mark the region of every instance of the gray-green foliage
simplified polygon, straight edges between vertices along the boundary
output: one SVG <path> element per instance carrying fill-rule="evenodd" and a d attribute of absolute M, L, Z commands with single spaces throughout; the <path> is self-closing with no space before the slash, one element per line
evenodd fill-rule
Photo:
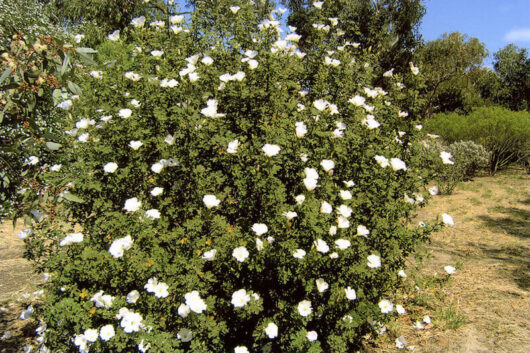
<path fill-rule="evenodd" d="M 149 345 L 152 352 L 232 352 L 240 345 L 252 351 L 293 352 L 349 352 L 360 347 L 363 337 L 391 318 L 377 304 L 389 298 L 401 282 L 397 273 L 405 265 L 405 259 L 436 225 L 412 228 L 407 217 L 414 207 L 404 197 L 417 193 L 426 181 L 419 177 L 418 157 L 410 147 L 418 138 L 417 122 L 393 103 L 404 95 L 395 77 L 379 77 L 387 82 L 388 91 L 371 87 L 375 74 L 368 63 L 375 57 L 355 45 L 342 46 L 335 30 L 314 33 L 320 44 L 305 54 L 297 50 L 295 41 L 280 40 L 276 17 L 262 18 L 258 8 L 243 0 L 198 8 L 182 24 L 179 17 L 148 18 L 122 31 L 118 40 L 104 42 L 97 50 L 97 66 L 80 68 L 82 94 L 63 115 L 66 120 L 63 168 L 46 175 L 47 194 L 61 202 L 45 209 L 46 214 L 26 239 L 28 257 L 36 261 L 38 269 L 52 274 L 37 315 L 47 325 L 45 345 L 52 351 L 130 352 Z M 108 340 L 85 341 L 91 332 L 112 324 L 116 334 Z M 240 308 L 234 305 L 233 294 L 246 289 L 248 302 Z M 131 328 L 125 308 L 141 315 L 141 324 Z M 195 290 L 207 307 L 194 309 L 189 298 Z M 203 21 L 208 16 L 219 17 L 222 13 L 228 20 L 214 27 Z M 301 315 L 297 305 L 306 300 L 311 302 L 311 314 Z M 267 336 L 265 329 L 270 322 L 278 326 L 278 337 Z M 237 260 L 234 251 L 241 247 L 247 248 L 249 258 Z M 315 23 L 324 22 L 325 15 L 316 10 L 310 15 Z M 266 144 L 278 146 L 277 154 L 266 155 Z M 318 332 L 318 340 L 311 342 L 305 337 L 310 330 Z M 140 298 L 134 302 L 126 296 L 137 289 Z M 192 312 L 185 315 L 181 308 L 187 300 Z M 204 201 L 206 195 L 219 201 L 217 206 Z M 162 284 L 153 292 L 154 278 Z M 323 289 L 320 278 L 330 286 Z"/>

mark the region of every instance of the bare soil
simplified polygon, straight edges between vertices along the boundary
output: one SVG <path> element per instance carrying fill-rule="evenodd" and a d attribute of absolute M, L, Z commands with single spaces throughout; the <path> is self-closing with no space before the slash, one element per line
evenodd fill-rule
<path fill-rule="evenodd" d="M 452 195 L 442 195 L 434 197 L 426 208 L 421 209 L 416 216 L 417 221 L 433 219 L 443 213 L 451 214 L 456 224 L 432 235 L 432 242 L 425 248 L 429 256 L 416 274 L 413 263 L 407 270 L 412 287 L 419 284 L 417 292 L 396 294 L 408 311 L 393 324 L 389 325 L 387 333 L 367 343 L 365 351 L 377 353 L 398 351 L 394 343 L 395 337 L 404 336 L 410 346 L 414 346 L 414 352 L 445 353 L 498 352 L 523 353 L 530 352 L 530 176 L 519 169 L 500 173 L 494 177 L 485 176 L 459 185 Z M 0 353 L 17 352 L 34 337 L 35 323 L 18 319 L 19 315 L 34 298 L 30 294 L 36 290 L 41 277 L 33 274 L 29 263 L 23 259 L 24 243 L 16 234 L 25 227 L 19 225 L 14 231 L 10 222 L 0 225 L 0 349 Z M 423 330 L 413 330 L 413 323 L 427 314 L 432 318 L 432 323 Z M 447 265 L 457 266 L 457 272 L 448 278 L 443 269 Z M 12 336 L 9 340 L 1 338 L 8 330 Z"/>

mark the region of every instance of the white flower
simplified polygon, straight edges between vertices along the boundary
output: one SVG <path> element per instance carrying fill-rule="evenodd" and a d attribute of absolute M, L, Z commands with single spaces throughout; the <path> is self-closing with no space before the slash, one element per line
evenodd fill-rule
<path fill-rule="evenodd" d="M 79 141 L 84 143 L 88 141 L 89 135 L 89 133 L 84 133 L 78 137 L 78 139 Z"/>
<path fill-rule="evenodd" d="M 127 212 L 134 212 L 139 210 L 141 206 L 141 202 L 135 197 L 134 198 L 128 199 L 125 201 L 124 208 Z"/>
<path fill-rule="evenodd" d="M 401 117 L 407 117 L 409 114 L 408 113 L 403 111 L 399 111 L 398 116 Z"/>
<path fill-rule="evenodd" d="M 401 336 L 397 338 L 396 338 L 395 342 L 396 346 L 396 348 L 401 349 L 405 348 L 405 347 L 407 343 L 406 339 L 402 336 Z"/>
<path fill-rule="evenodd" d="M 383 168 L 385 168 L 389 166 L 390 165 L 389 160 L 385 157 L 384 156 L 376 155 L 374 158 L 379 165 Z"/>
<path fill-rule="evenodd" d="M 162 28 L 165 26 L 165 22 L 160 20 L 161 21 L 154 21 L 150 23 L 150 25 L 151 27 Z"/>
<path fill-rule="evenodd" d="M 114 300 L 114 297 L 113 297 L 109 295 L 104 295 L 104 294 L 103 290 L 102 290 L 98 292 L 89 300 L 91 301 L 99 308 L 109 308 L 111 307 Z"/>
<path fill-rule="evenodd" d="M 164 164 L 160 162 L 157 162 L 151 166 L 151 170 L 155 173 L 160 173 L 164 167 Z"/>
<path fill-rule="evenodd" d="M 344 200 L 348 200 L 352 199 L 352 195 L 350 191 L 346 190 L 341 190 L 340 193 L 340 197 Z"/>
<path fill-rule="evenodd" d="M 379 256 L 373 254 L 367 257 L 368 261 L 368 266 L 371 268 L 377 268 L 381 266 L 381 260 Z"/>
<path fill-rule="evenodd" d="M 257 223 L 252 226 L 252 230 L 256 233 L 255 234 L 259 236 L 264 234 L 268 231 L 268 227 L 264 224 L 259 224 Z"/>
<path fill-rule="evenodd" d="M 313 342 L 317 340 L 318 339 L 318 335 L 316 331 L 308 331 L 306 335 L 306 338 L 310 341 L 308 342 Z"/>
<path fill-rule="evenodd" d="M 322 278 L 320 278 L 316 280 L 316 282 L 317 290 L 321 293 L 325 291 L 329 288 L 329 284 Z"/>
<path fill-rule="evenodd" d="M 133 243 L 132 239 L 130 235 L 128 235 L 128 236 L 114 240 L 109 249 L 110 254 L 114 257 L 117 258 L 122 257 L 125 251 L 131 248 Z"/>
<path fill-rule="evenodd" d="M 88 342 L 94 342 L 97 340 L 98 336 L 98 331 L 95 329 L 86 329 L 83 335 Z"/>
<path fill-rule="evenodd" d="M 146 20 L 144 16 L 142 16 L 132 19 L 131 23 L 134 27 L 139 28 L 143 27 L 145 23 Z"/>
<path fill-rule="evenodd" d="M 321 204 L 320 212 L 326 214 L 331 214 L 333 209 L 331 205 L 328 202 L 324 201 Z"/>
<path fill-rule="evenodd" d="M 300 259 L 302 259 L 306 254 L 306 252 L 302 249 L 296 249 L 293 253 L 293 257 Z"/>
<path fill-rule="evenodd" d="M 318 181 L 317 179 L 309 178 L 305 178 L 303 181 L 305 186 L 309 192 L 315 189 L 318 185 L 317 186 Z"/>
<path fill-rule="evenodd" d="M 60 246 L 64 246 L 69 245 L 74 243 L 78 243 L 83 241 L 83 237 L 84 238 L 82 233 L 70 233 L 69 235 L 64 238 L 63 239 L 59 244 Z"/>
<path fill-rule="evenodd" d="M 449 215 L 445 213 L 443 214 L 442 215 L 442 221 L 445 225 L 452 226 L 450 227 L 454 226 L 454 222 L 453 218 Z"/>
<path fill-rule="evenodd" d="M 198 292 L 196 291 L 192 291 L 192 292 L 185 294 L 186 305 L 189 306 L 190 310 L 194 312 L 199 314 L 203 312 L 202 311 L 206 310 L 207 307 L 205 303 L 200 297 Z"/>
<path fill-rule="evenodd" d="M 321 239 L 317 239 L 314 243 L 315 248 L 316 246 L 317 251 L 322 253 L 326 253 L 329 251 L 329 247 L 327 243 L 323 240 Z"/>
<path fill-rule="evenodd" d="M 428 316 L 424 316 L 423 320 L 426 324 L 430 324 L 431 322 L 431 318 Z"/>
<path fill-rule="evenodd" d="M 350 287 L 349 287 L 345 289 L 345 293 L 348 300 L 355 300 L 356 298 L 356 291 Z"/>
<path fill-rule="evenodd" d="M 165 136 L 164 142 L 167 143 L 169 145 L 173 145 L 175 141 L 176 137 L 170 134 L 169 134 Z"/>
<path fill-rule="evenodd" d="M 271 322 L 272 323 L 269 323 L 265 329 L 265 332 L 267 336 L 271 339 L 273 339 L 277 337 L 278 335 L 278 326 Z"/>
<path fill-rule="evenodd" d="M 207 251 L 203 254 L 202 259 L 209 261 L 212 261 L 214 259 L 217 252 L 216 248 L 211 250 Z"/>
<path fill-rule="evenodd" d="M 250 300 L 250 295 L 248 294 L 247 293 L 245 289 L 241 289 L 233 293 L 231 302 L 234 307 L 242 307 L 246 305 Z"/>
<path fill-rule="evenodd" d="M 357 234 L 358 236 L 362 236 L 367 237 L 370 233 L 370 231 L 363 225 L 359 225 L 357 228 Z"/>
<path fill-rule="evenodd" d="M 73 104 L 71 100 L 65 100 L 57 105 L 57 107 L 62 109 L 65 110 L 69 110 L 72 106 Z"/>
<path fill-rule="evenodd" d="M 314 7 L 320 9 L 321 9 L 324 2 L 325 1 L 314 1 L 313 4 Z"/>
<path fill-rule="evenodd" d="M 31 232 L 31 229 L 25 229 L 23 230 L 18 233 L 18 237 L 21 239 L 24 239 L 28 237 Z"/>
<path fill-rule="evenodd" d="M 307 132 L 307 127 L 305 123 L 303 122 L 296 122 L 295 124 L 296 136 L 300 138 L 304 137 L 304 136 Z"/>
<path fill-rule="evenodd" d="M 144 345 L 144 340 L 142 339 L 138 345 L 138 349 L 141 353 L 145 353 L 149 350 L 151 346 L 150 343 L 148 343 Z"/>
<path fill-rule="evenodd" d="M 133 98 L 130 102 L 132 106 L 133 105 L 135 107 L 139 107 L 141 104 L 138 100 L 134 99 Z"/>
<path fill-rule="evenodd" d="M 312 311 L 311 302 L 307 300 L 302 300 L 304 301 L 299 302 L 298 307 L 298 311 L 301 316 L 306 317 L 310 315 Z"/>
<path fill-rule="evenodd" d="M 313 102 L 313 105 L 317 110 L 322 111 L 326 109 L 328 106 L 329 104 L 330 103 L 322 99 L 320 99 Z"/>
<path fill-rule="evenodd" d="M 160 212 L 156 209 L 150 209 L 145 212 L 145 216 L 148 218 L 153 219 L 159 219 L 160 217 Z"/>
<path fill-rule="evenodd" d="M 397 306 L 396 304 L 396 312 L 400 315 L 401 315 L 405 314 L 405 310 L 403 306 L 398 304 Z"/>
<path fill-rule="evenodd" d="M 454 161 L 452 161 L 449 159 L 453 157 L 451 153 L 443 151 L 440 154 L 440 156 L 444 164 L 447 164 L 454 165 Z"/>
<path fill-rule="evenodd" d="M 350 223 L 348 219 L 347 218 L 343 216 L 339 216 L 337 222 L 338 224 L 338 228 L 343 229 L 349 228 L 350 227 Z"/>
<path fill-rule="evenodd" d="M 256 248 L 259 252 L 260 251 L 264 249 L 264 245 L 263 241 L 259 238 L 256 238 Z M 274 238 L 270 237 L 267 239 L 272 238 L 272 239 Z"/>
<path fill-rule="evenodd" d="M 388 300 L 383 300 L 379 302 L 378 306 L 380 307 L 381 311 L 383 314 L 387 314 L 393 311 L 393 304 Z"/>
<path fill-rule="evenodd" d="M 134 150 L 138 150 L 143 144 L 141 141 L 137 141 L 137 140 L 135 141 L 130 141 L 129 146 L 130 147 Z"/>
<path fill-rule="evenodd" d="M 407 166 L 406 165 L 401 159 L 397 158 L 392 158 L 390 162 L 391 165 L 393 170 L 395 171 L 402 170 L 407 170 Z"/>
<path fill-rule="evenodd" d="M 138 332 L 140 329 L 142 320 L 143 320 L 142 316 L 138 313 L 136 313 L 129 311 L 123 317 L 120 324 L 123 329 L 124 332 L 127 333 Z"/>
<path fill-rule="evenodd" d="M 343 239 L 339 239 L 335 241 L 335 243 L 340 250 L 344 250 L 350 247 L 351 246 L 351 242 L 349 240 Z"/>
<path fill-rule="evenodd" d="M 349 207 L 345 205 L 340 205 L 336 210 L 338 214 L 346 218 L 348 218 L 350 217 L 352 213 L 352 209 Z"/>
<path fill-rule="evenodd" d="M 230 10 L 233 14 L 236 14 L 240 9 L 240 7 L 238 6 L 232 6 L 231 5 Z"/>
<path fill-rule="evenodd" d="M 416 321 L 413 327 L 413 329 L 423 330 L 425 327 L 425 325 L 420 321 Z"/>
<path fill-rule="evenodd" d="M 328 172 L 334 168 L 335 167 L 335 163 L 331 160 L 322 160 L 320 164 L 325 171 Z"/>
<path fill-rule="evenodd" d="M 229 142 L 227 150 L 227 153 L 229 153 L 233 154 L 237 152 L 237 148 L 239 147 L 239 142 L 237 138 L 236 140 Z"/>
<path fill-rule="evenodd" d="M 429 193 L 433 196 L 437 195 L 439 192 L 439 190 L 437 186 L 435 185 L 428 189 Z"/>
<path fill-rule="evenodd" d="M 355 105 L 356 106 L 364 106 L 366 101 L 365 98 L 359 95 L 357 95 L 353 97 L 348 101 L 351 103 Z"/>
<path fill-rule="evenodd" d="M 188 342 L 192 340 L 192 337 L 193 335 L 191 330 L 184 328 L 183 328 L 179 330 L 177 334 L 177 338 L 183 342 Z"/>
<path fill-rule="evenodd" d="M 156 187 L 152 189 L 150 193 L 151 193 L 152 196 L 158 196 L 162 194 L 164 190 L 162 187 Z"/>
<path fill-rule="evenodd" d="M 140 295 L 138 291 L 136 290 L 132 290 L 134 291 L 129 292 L 126 297 L 126 301 L 130 304 L 135 304 L 137 300 L 138 300 Z"/>
<path fill-rule="evenodd" d="M 132 114 L 132 110 L 128 108 L 124 108 L 126 109 L 120 109 L 118 113 L 119 116 L 123 118 L 129 118 Z"/>
<path fill-rule="evenodd" d="M 253 59 L 251 59 L 247 61 L 248 66 L 249 64 L 249 69 L 253 70 L 257 68 L 259 65 L 258 61 Z"/>
<path fill-rule="evenodd" d="M 352 181 L 354 180 L 351 180 L 347 181 L 343 181 L 343 183 L 344 183 L 346 187 L 350 188 L 354 186 L 356 184 Z"/>
<path fill-rule="evenodd" d="M 234 249 L 232 255 L 236 260 L 240 262 L 244 262 L 245 260 L 249 255 L 249 254 L 248 250 L 244 247 L 239 247 Z"/>
<path fill-rule="evenodd" d="M 244 346 L 238 346 L 234 348 L 234 353 L 249 353 L 248 349 Z"/>
<path fill-rule="evenodd" d="M 292 211 L 287 211 L 289 212 L 284 212 L 282 215 L 286 217 L 289 220 L 293 219 L 293 218 L 297 217 L 297 213 Z"/>
<path fill-rule="evenodd" d="M 301 205 L 305 200 L 305 195 L 301 194 L 295 197 L 295 200 L 298 205 Z"/>
<path fill-rule="evenodd" d="M 189 306 L 185 304 L 181 304 L 178 308 L 178 315 L 184 318 L 185 318 L 189 315 L 191 311 Z"/>
<path fill-rule="evenodd" d="M 61 164 L 55 164 L 50 167 L 50 171 L 52 171 L 56 172 L 60 171 L 60 170 L 62 166 Z"/>
<path fill-rule="evenodd" d="M 214 99 L 211 99 L 207 101 L 207 107 L 202 109 L 201 112 L 204 116 L 214 118 L 220 117 L 224 117 L 225 115 L 226 114 L 217 113 L 218 103 L 218 101 Z"/>
<path fill-rule="evenodd" d="M 450 275 L 455 273 L 456 271 L 456 269 L 452 266 L 447 265 L 447 266 L 444 267 L 444 270 Z"/>
<path fill-rule="evenodd" d="M 391 77 L 393 76 L 393 72 L 394 70 L 392 67 L 392 69 L 385 72 L 384 71 L 383 77 Z"/>
<path fill-rule="evenodd" d="M 115 331 L 113 325 L 109 324 L 102 327 L 101 327 L 99 335 L 100 337 L 103 341 L 107 341 L 111 339 L 115 335 Z"/>
<path fill-rule="evenodd" d="M 115 30 L 115 31 L 108 35 L 107 38 L 112 41 L 116 41 L 119 40 L 120 34 L 120 30 Z"/>
<path fill-rule="evenodd" d="M 139 81 L 141 77 L 141 75 L 130 71 L 131 72 L 127 72 L 123 75 L 128 79 L 134 81 Z"/>
<path fill-rule="evenodd" d="M 205 195 L 203 198 L 203 202 L 208 209 L 210 209 L 219 205 L 221 201 L 214 195 Z"/>
<path fill-rule="evenodd" d="M 374 116 L 372 115 L 368 115 L 362 120 L 362 124 L 363 124 L 369 129 L 374 129 L 379 127 L 380 125 L 380 123 L 376 121 Z"/>
<path fill-rule="evenodd" d="M 274 156 L 278 154 L 280 150 L 280 146 L 277 145 L 265 144 L 262 149 L 266 155 L 266 156 L 270 157 Z"/>
<path fill-rule="evenodd" d="M 213 64 L 213 60 L 210 56 L 206 56 L 200 61 L 204 64 L 208 66 L 211 66 L 209 65 Z"/>
<path fill-rule="evenodd" d="M 30 305 L 26 308 L 27 309 L 23 311 L 19 317 L 19 319 L 24 320 L 26 320 L 33 316 L 33 312 L 34 314 L 34 309 L 32 305 Z"/>
<path fill-rule="evenodd" d="M 85 35 L 81 34 L 78 34 L 74 35 L 74 40 L 76 43 L 80 43 L 82 40 L 83 39 L 85 38 Z"/>
<path fill-rule="evenodd" d="M 399 276 L 403 278 L 407 278 L 408 277 L 404 270 L 400 270 L 398 273 L 398 277 Z"/>
<path fill-rule="evenodd" d="M 79 347 L 79 349 L 80 353 L 86 353 L 88 352 L 87 347 L 87 343 L 88 343 L 84 335 L 75 335 L 74 338 L 74 344 Z"/>
<path fill-rule="evenodd" d="M 178 24 L 184 22 L 184 16 L 182 15 L 173 15 L 172 17 L 171 15 L 169 19 L 171 24 Z"/>

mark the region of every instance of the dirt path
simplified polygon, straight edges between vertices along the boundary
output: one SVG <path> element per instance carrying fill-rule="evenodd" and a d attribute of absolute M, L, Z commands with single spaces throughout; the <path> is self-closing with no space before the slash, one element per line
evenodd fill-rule
<path fill-rule="evenodd" d="M 482 177 L 459 185 L 452 196 L 436 196 L 426 208 L 421 210 L 416 217 L 418 221 L 431 219 L 443 213 L 452 214 L 456 226 L 434 234 L 426 250 L 432 255 L 425 261 L 415 283 L 409 275 L 412 289 L 416 284 L 421 288 L 417 292 L 401 298 L 408 312 L 393 325 L 389 325 L 387 333 L 371 343 L 368 352 L 397 352 L 394 341 L 396 337 L 405 336 L 409 345 L 415 346 L 414 352 L 506 352 L 515 353 L 530 352 L 530 176 L 520 171 L 510 171 L 491 177 Z M 21 258 L 24 248 L 23 243 L 16 235 L 24 227 L 20 226 L 14 232 L 10 224 L 1 224 L 0 229 L 0 310 L 0 326 L 0 337 L 9 330 L 14 336 L 7 340 L 0 340 L 0 352 L 15 352 L 13 348 L 22 346 L 32 335 L 33 326 L 16 318 L 30 299 L 25 299 L 24 295 L 33 292 L 38 278 L 32 275 L 30 265 Z M 427 314 L 434 322 L 423 330 L 413 330 L 413 322 Z M 446 282 L 443 268 L 447 265 L 457 266 L 457 272 Z M 406 270 L 411 275 L 414 271 L 412 267 Z"/>
<path fill-rule="evenodd" d="M 377 352 L 397 351 L 393 339 L 403 334 L 409 344 L 415 346 L 415 352 L 505 352 L 516 353 L 530 352 L 530 176 L 520 171 L 510 171 L 491 177 L 480 177 L 473 181 L 460 184 L 452 195 L 435 197 L 426 208 L 418 211 L 417 220 L 429 220 L 445 212 L 453 216 L 455 225 L 433 235 L 431 244 L 427 247 L 431 254 L 422 271 L 425 285 L 417 296 L 424 299 L 425 305 L 417 306 L 412 309 L 413 314 L 400 319 L 395 327 L 391 328 L 388 337 L 378 339 Z M 433 278 L 443 278 L 445 265 L 457 266 L 457 272 L 442 286 L 432 285 Z M 412 329 L 415 319 L 428 315 L 433 319 L 434 327 L 424 330 Z"/>

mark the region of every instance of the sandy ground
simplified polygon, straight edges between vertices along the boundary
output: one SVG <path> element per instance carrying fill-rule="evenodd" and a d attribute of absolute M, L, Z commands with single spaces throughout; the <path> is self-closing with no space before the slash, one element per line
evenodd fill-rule
<path fill-rule="evenodd" d="M 434 197 L 426 208 L 419 210 L 416 221 L 432 219 L 443 213 L 451 213 L 456 224 L 432 235 L 432 242 L 425 249 L 429 255 L 418 272 L 413 264 L 406 270 L 409 275 L 410 288 L 419 287 L 396 295 L 395 299 L 404 304 L 408 312 L 387 328 L 387 333 L 367 343 L 365 352 L 396 352 L 395 337 L 404 336 L 410 346 L 414 346 L 414 352 L 507 352 L 514 353 L 530 351 L 530 177 L 522 171 L 508 171 L 493 177 L 480 177 L 472 181 L 460 184 L 452 195 Z M 20 312 L 33 300 L 31 295 L 41 277 L 33 274 L 30 266 L 22 257 L 24 245 L 16 234 L 25 227 L 19 225 L 14 231 L 10 223 L 0 224 L 0 353 L 17 352 L 31 339 L 35 323 L 19 320 Z M 413 330 L 413 324 L 418 319 L 422 319 L 425 314 L 432 318 L 432 323 L 423 330 Z M 443 269 L 447 265 L 457 266 L 457 272 L 448 279 Z M 4 336 L 8 331 L 13 335 L 8 340 Z"/>

